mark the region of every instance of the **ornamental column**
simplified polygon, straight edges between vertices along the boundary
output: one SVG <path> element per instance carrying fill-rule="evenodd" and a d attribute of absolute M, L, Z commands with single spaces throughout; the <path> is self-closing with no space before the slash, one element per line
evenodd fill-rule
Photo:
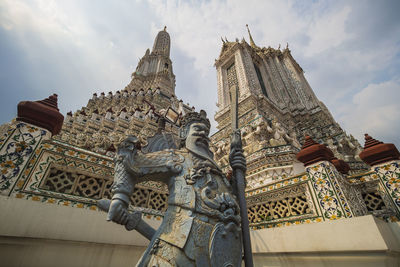
<path fill-rule="evenodd" d="M 52 135 L 58 134 L 61 130 L 64 117 L 59 111 L 57 104 L 57 95 L 53 94 L 47 98 L 39 101 L 23 101 L 18 104 L 18 111 L 16 121 L 13 122 L 4 135 L 0 137 L 0 194 L 9 196 L 13 188 L 22 186 L 22 184 L 18 184 L 21 177 L 25 175 L 24 171 L 34 155 L 39 152 L 40 145 L 43 140 L 50 139 Z M 21 179 L 20 183 L 24 183 Z"/>
<path fill-rule="evenodd" d="M 394 144 L 388 143 L 384 143 L 373 138 L 367 134 L 365 134 L 365 142 L 364 149 L 359 155 L 362 160 L 366 163 L 371 166 L 371 171 L 375 172 L 381 184 L 385 190 L 385 193 L 389 196 L 393 203 L 396 208 L 397 217 L 400 218 L 400 170 L 399 166 L 400 160 L 400 154 L 398 150 Z"/>
<path fill-rule="evenodd" d="M 306 135 L 304 144 L 300 152 L 295 157 L 305 165 L 307 174 L 316 198 L 319 207 L 324 220 L 335 220 L 337 219 L 353 217 L 354 213 L 351 208 L 348 200 L 346 196 L 350 194 L 350 188 L 344 186 L 345 182 L 342 174 L 337 170 L 340 169 L 343 173 L 347 169 L 345 165 L 335 158 L 331 150 L 324 145 L 316 143 L 310 136 Z M 340 168 L 335 167 L 335 163 Z"/>

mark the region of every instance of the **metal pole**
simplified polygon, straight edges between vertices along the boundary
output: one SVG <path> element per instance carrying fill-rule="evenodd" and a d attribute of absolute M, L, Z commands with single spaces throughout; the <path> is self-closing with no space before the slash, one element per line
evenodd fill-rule
<path fill-rule="evenodd" d="M 239 201 L 240 212 L 243 243 L 244 257 L 245 267 L 253 267 L 252 251 L 251 244 L 249 228 L 249 223 L 247 211 L 247 206 L 245 196 L 245 175 L 241 169 L 233 168 L 233 176 L 236 180 L 237 186 L 237 194 Z M 240 132 L 238 129 L 238 89 L 236 84 L 230 87 L 231 97 L 232 126 L 232 142 L 236 147 L 236 149 L 242 150 L 242 145 Z"/>
<path fill-rule="evenodd" d="M 247 208 L 244 192 L 245 187 L 244 180 L 244 174 L 242 170 L 238 169 L 237 169 L 233 171 L 233 175 L 236 177 L 237 183 L 240 210 L 242 230 L 243 245 L 244 251 L 244 256 L 245 266 L 248 267 L 253 267 L 252 251 L 251 244 L 249 229 L 249 223 L 248 219 Z"/>

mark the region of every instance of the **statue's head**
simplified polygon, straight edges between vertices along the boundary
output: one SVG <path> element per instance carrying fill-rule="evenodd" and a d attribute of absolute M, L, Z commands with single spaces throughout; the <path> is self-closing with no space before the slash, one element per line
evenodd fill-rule
<path fill-rule="evenodd" d="M 203 109 L 199 112 L 191 112 L 186 114 L 183 118 L 181 122 L 181 126 L 180 130 L 179 135 L 181 141 L 180 143 L 180 147 L 186 146 L 188 148 L 195 148 L 209 152 L 209 140 L 208 136 L 210 129 L 210 122 L 207 118 L 207 114 Z"/>
<path fill-rule="evenodd" d="M 140 140 L 135 136 L 131 135 L 130 135 L 120 143 L 118 147 L 118 150 L 121 154 L 122 152 L 126 153 L 130 153 L 137 150 L 140 150 L 141 148 Z"/>

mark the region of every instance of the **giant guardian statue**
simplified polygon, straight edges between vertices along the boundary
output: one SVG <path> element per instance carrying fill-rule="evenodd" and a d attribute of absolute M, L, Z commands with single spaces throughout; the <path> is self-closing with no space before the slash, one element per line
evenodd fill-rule
<path fill-rule="evenodd" d="M 241 266 L 242 258 L 242 247 L 241 220 L 237 196 L 235 192 L 235 179 L 228 180 L 214 160 L 209 147 L 209 137 L 210 123 L 203 110 L 199 113 L 195 112 L 188 113 L 182 119 L 179 135 L 180 141 L 180 148 L 147 153 L 140 151 L 140 144 L 136 137 L 130 136 L 119 146 L 115 163 L 115 175 L 111 203 L 109 203 L 107 219 L 126 226 L 130 225 L 151 240 L 150 244 L 136 266 L 214 266 L 218 267 L 229 266 L 236 267 Z M 136 184 L 147 180 L 163 182 L 168 185 L 169 192 L 168 207 L 161 225 L 158 230 L 153 230 L 141 220 L 140 216 L 134 216 L 127 211 L 130 197 Z M 246 164 L 242 149 L 232 144 L 230 155 L 230 163 L 233 169 L 240 169 L 245 172 Z M 233 143 L 238 142 L 233 135 Z"/>

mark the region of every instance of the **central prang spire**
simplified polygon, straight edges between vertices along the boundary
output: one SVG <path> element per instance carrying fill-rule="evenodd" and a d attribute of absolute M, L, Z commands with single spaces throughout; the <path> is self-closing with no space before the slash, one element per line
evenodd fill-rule
<path fill-rule="evenodd" d="M 166 30 L 166 26 L 164 26 L 164 29 L 158 33 L 155 39 L 152 51 L 152 53 L 156 54 L 160 54 L 165 56 L 168 57 L 170 56 L 170 37 L 167 31 Z"/>
<path fill-rule="evenodd" d="M 253 39 L 249 29 L 248 24 L 246 24 L 246 27 L 248 31 L 250 42 L 251 47 L 255 48 L 256 47 L 257 47 Z"/>
<path fill-rule="evenodd" d="M 143 87 L 140 89 L 146 90 L 150 88 L 156 90 L 157 88 L 165 95 L 169 97 L 173 96 L 175 93 L 175 76 L 173 72 L 172 63 L 170 56 L 170 37 L 165 26 L 163 30 L 159 31 L 154 41 L 154 43 L 151 53 L 149 49 L 147 49 L 144 56 L 140 60 L 135 71 L 132 75 L 132 81 L 126 88 L 136 90 L 133 88 Z"/>

